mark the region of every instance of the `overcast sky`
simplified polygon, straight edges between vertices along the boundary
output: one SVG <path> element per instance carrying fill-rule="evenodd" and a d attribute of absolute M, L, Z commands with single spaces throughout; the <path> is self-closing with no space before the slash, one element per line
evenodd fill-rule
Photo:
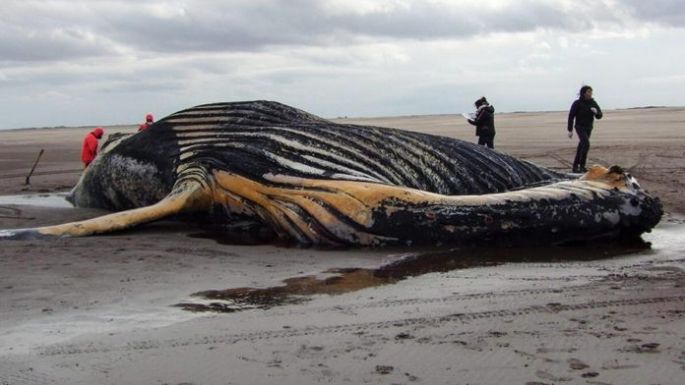
<path fill-rule="evenodd" d="M 211 102 L 263 99 L 280 101 L 324 117 L 458 113 L 471 110 L 474 99 L 485 94 L 499 112 L 516 111 L 567 110 L 582 84 L 592 84 L 597 101 L 604 109 L 652 105 L 685 105 L 685 0 L 510 0 L 281 0 L 170 1 L 152 0 L 110 1 L 59 1 L 1 0 L 0 5 L 0 129 L 65 125 L 106 125 L 139 122 L 148 111 L 160 117 L 194 105 Z"/>

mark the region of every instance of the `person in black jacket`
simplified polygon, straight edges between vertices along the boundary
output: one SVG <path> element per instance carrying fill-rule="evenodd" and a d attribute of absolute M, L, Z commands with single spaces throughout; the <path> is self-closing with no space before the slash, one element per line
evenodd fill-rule
<path fill-rule="evenodd" d="M 586 161 L 590 146 L 589 140 L 593 127 L 593 123 L 594 119 L 601 119 L 603 115 L 599 106 L 592 96 L 593 90 L 589 85 L 583 85 L 580 90 L 578 99 L 573 102 L 569 112 L 567 130 L 570 139 L 573 134 L 574 119 L 575 121 L 575 129 L 579 138 L 579 142 L 573 164 L 573 172 L 586 172 Z"/>
<path fill-rule="evenodd" d="M 494 123 L 494 107 L 490 105 L 485 97 L 482 97 L 476 100 L 474 104 L 477 110 L 473 119 L 468 120 L 469 123 L 476 126 L 476 136 L 478 136 L 478 144 L 494 149 L 495 126 Z"/>

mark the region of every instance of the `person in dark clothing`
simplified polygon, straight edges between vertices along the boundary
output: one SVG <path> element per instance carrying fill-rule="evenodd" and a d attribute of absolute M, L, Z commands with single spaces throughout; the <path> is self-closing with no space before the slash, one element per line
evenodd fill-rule
<path fill-rule="evenodd" d="M 569 112 L 567 130 L 570 139 L 573 135 L 574 119 L 575 121 L 575 129 L 579 139 L 579 142 L 573 164 L 573 172 L 587 172 L 586 163 L 587 157 L 590 147 L 589 139 L 593 128 L 593 123 L 594 119 L 601 119 L 603 115 L 599 106 L 592 96 L 593 92 L 591 86 L 584 85 L 580 90 L 578 99 L 573 102 Z"/>
<path fill-rule="evenodd" d="M 482 97 L 476 100 L 474 104 L 477 110 L 473 119 L 468 120 L 469 123 L 476 126 L 476 136 L 478 136 L 478 144 L 494 149 L 495 126 L 494 123 L 494 107 L 490 105 L 485 97 Z"/>

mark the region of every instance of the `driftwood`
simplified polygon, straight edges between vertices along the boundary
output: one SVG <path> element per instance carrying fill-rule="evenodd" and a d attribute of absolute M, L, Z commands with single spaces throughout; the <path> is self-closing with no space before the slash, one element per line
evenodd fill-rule
<path fill-rule="evenodd" d="M 44 152 L 44 149 L 41 149 L 38 155 L 36 160 L 33 165 L 28 175 L 26 176 L 25 185 L 29 185 L 30 183 L 30 178 L 32 175 L 41 157 Z"/>

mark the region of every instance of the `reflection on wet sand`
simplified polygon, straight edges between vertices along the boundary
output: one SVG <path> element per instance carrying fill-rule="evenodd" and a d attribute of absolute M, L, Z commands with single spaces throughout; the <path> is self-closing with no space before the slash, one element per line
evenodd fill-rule
<path fill-rule="evenodd" d="M 599 244 L 591 243 L 552 247 L 524 248 L 494 248 L 476 247 L 421 250 L 423 251 L 387 250 L 402 256 L 391 262 L 372 269 L 355 267 L 330 269 L 322 272 L 323 278 L 312 275 L 289 278 L 283 281 L 284 285 L 265 288 L 253 288 L 245 287 L 220 290 L 210 290 L 194 293 L 193 296 L 208 301 L 204 303 L 181 303 L 175 306 L 191 311 L 233 312 L 251 308 L 267 308 L 287 304 L 301 303 L 313 295 L 321 294 L 336 295 L 355 291 L 371 287 L 395 283 L 406 278 L 436 272 L 446 272 L 454 270 L 521 262 L 553 262 L 594 260 L 625 256 L 650 249 L 650 244 L 641 240 L 634 240 L 628 243 Z"/>
<path fill-rule="evenodd" d="M 4 206 L 9 205 L 29 205 L 34 206 L 49 207 L 72 208 L 72 204 L 65 199 L 67 193 L 49 193 L 31 194 L 9 195 L 0 195 L 0 205 Z"/>

